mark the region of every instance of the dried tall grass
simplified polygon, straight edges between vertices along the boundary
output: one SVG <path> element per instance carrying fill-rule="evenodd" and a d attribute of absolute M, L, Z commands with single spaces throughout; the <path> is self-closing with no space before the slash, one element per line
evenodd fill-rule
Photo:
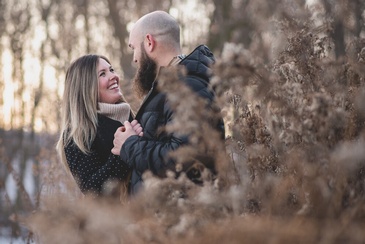
<path fill-rule="evenodd" d="M 174 156 L 183 162 L 193 154 L 208 150 L 213 154 L 219 173 L 218 179 L 212 184 L 208 179 L 203 186 L 196 186 L 183 175 L 176 180 L 172 173 L 162 180 L 148 173 L 144 176 L 146 188 L 141 194 L 122 204 L 113 196 L 95 200 L 72 193 L 75 185 L 60 188 L 42 195 L 41 203 L 35 212 L 23 219 L 24 223 L 34 234 L 36 240 L 42 243 L 222 243 L 363 243 L 365 239 L 365 151 L 365 133 L 364 129 L 365 107 L 365 38 L 347 34 L 345 55 L 337 55 L 335 47 L 337 41 L 331 28 L 333 21 L 325 14 L 320 25 L 310 20 L 308 11 L 302 10 L 295 16 L 283 9 L 270 24 L 276 28 L 261 35 L 267 37 L 256 40 L 248 48 L 240 44 L 227 43 L 214 66 L 214 77 L 212 81 L 229 133 L 224 146 L 217 143 L 217 135 L 212 134 L 207 122 L 216 115 L 202 114 L 204 104 L 173 82 L 175 76 L 168 72 L 162 79 L 161 89 L 167 89 L 176 111 L 176 122 L 169 129 L 177 129 L 194 133 L 193 146 L 176 152 Z M 60 181 L 66 179 L 64 175 L 56 175 L 59 169 L 54 168 L 48 171 L 49 184 L 57 183 L 53 189 L 59 186 Z M 54 157 L 52 162 L 55 166 L 58 162 Z M 261 32 L 263 22 L 258 22 Z"/>

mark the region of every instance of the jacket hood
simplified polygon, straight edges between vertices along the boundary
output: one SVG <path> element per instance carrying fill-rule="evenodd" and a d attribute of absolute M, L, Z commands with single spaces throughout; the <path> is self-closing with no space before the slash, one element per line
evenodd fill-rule
<path fill-rule="evenodd" d="M 208 47 L 204 45 L 201 45 L 197 47 L 193 51 L 180 62 L 180 64 L 185 66 L 187 71 L 187 76 L 192 75 L 197 76 L 203 79 L 207 82 L 209 82 L 209 78 L 210 78 L 212 74 L 211 65 L 215 64 L 215 59 L 213 54 Z"/>

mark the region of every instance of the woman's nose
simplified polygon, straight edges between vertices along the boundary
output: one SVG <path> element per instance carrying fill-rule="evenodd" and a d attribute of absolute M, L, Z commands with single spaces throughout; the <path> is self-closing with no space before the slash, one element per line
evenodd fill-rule
<path fill-rule="evenodd" d="M 110 81 L 114 79 L 115 79 L 116 75 L 114 74 L 110 74 L 109 79 Z"/>

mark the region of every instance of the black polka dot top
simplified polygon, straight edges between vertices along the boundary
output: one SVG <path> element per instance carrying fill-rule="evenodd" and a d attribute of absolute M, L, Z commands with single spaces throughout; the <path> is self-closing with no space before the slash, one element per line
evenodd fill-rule
<path fill-rule="evenodd" d="M 102 195 L 105 185 L 108 180 L 125 180 L 131 171 L 128 165 L 120 159 L 120 157 L 111 153 L 111 149 L 113 148 L 114 133 L 118 127 L 122 126 L 121 123 L 99 114 L 98 117 L 98 122 L 97 135 L 92 144 L 91 153 L 85 154 L 72 142 L 68 145 L 65 148 L 66 159 L 70 169 L 80 188 L 83 193 L 91 193 L 95 195 Z"/>

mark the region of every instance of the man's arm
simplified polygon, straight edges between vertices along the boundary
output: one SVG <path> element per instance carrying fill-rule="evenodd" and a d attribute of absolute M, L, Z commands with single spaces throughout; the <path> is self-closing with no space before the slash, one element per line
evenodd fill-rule
<path fill-rule="evenodd" d="M 168 153 L 176 149 L 183 144 L 187 142 L 187 138 L 181 138 L 171 135 L 165 141 L 161 141 L 150 139 L 144 137 L 132 136 L 128 138 L 121 149 L 120 154 L 121 159 L 126 161 L 128 165 L 136 170 L 142 175 L 146 170 L 151 170 L 154 174 L 159 175 L 163 175 L 167 169 L 175 170 L 175 164 L 173 160 L 168 158 Z"/>
<path fill-rule="evenodd" d="M 123 161 L 124 158 L 128 165 L 137 171 L 142 175 L 146 170 L 150 170 L 157 175 L 164 175 L 167 169 L 175 170 L 175 163 L 173 160 L 168 158 L 168 153 L 175 150 L 180 146 L 188 143 L 188 137 L 178 135 L 175 133 L 171 133 L 158 138 L 144 137 L 137 136 L 133 131 L 128 124 L 125 124 L 125 131 L 119 130 L 115 133 L 113 153 L 120 156 Z M 164 112 L 164 117 L 166 120 L 165 125 L 172 123 L 173 117 L 173 111 L 166 105 Z"/>

